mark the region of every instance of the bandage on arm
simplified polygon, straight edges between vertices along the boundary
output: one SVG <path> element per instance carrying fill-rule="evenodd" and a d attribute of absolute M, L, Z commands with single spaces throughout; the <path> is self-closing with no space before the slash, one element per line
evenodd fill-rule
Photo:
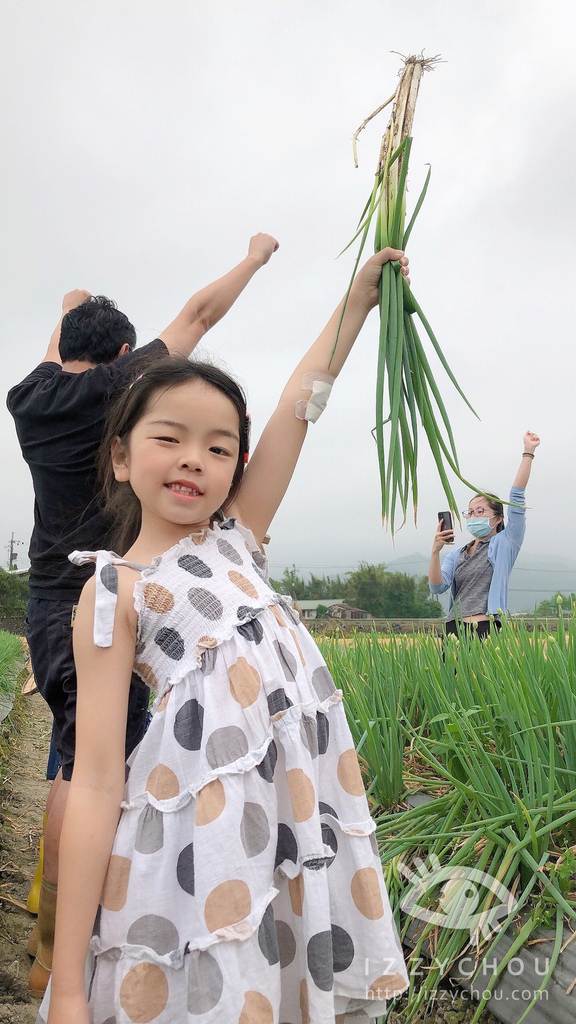
<path fill-rule="evenodd" d="M 295 408 L 295 414 L 298 419 L 315 423 L 326 407 L 335 378 L 330 374 L 317 371 L 311 371 L 303 374 L 301 387 L 302 391 L 309 393 L 309 397 L 297 401 Z"/>

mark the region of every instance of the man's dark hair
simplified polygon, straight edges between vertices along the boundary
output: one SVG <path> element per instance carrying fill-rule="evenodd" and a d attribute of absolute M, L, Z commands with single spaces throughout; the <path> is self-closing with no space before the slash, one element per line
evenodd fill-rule
<path fill-rule="evenodd" d="M 110 363 L 117 357 L 122 346 L 127 343 L 132 351 L 136 344 L 136 331 L 126 315 L 119 311 L 115 302 L 104 295 L 92 296 L 85 302 L 68 312 L 62 319 L 59 347 L 59 352 L 62 362 L 78 360 L 94 363 Z"/>

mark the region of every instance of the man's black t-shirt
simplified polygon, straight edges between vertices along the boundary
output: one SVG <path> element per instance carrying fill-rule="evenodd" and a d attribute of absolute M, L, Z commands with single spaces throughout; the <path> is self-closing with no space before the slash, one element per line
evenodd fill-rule
<path fill-rule="evenodd" d="M 129 353 L 106 365 L 102 364 L 78 374 L 64 372 L 58 363 L 43 362 L 8 393 L 7 406 L 15 420 L 17 433 L 23 456 L 31 471 L 35 496 L 34 525 L 29 551 L 30 563 L 29 584 L 31 597 L 76 601 L 86 580 L 93 573 L 93 566 L 76 566 L 69 562 L 68 555 L 73 550 L 96 550 L 106 546 L 108 530 L 98 506 L 97 494 L 96 457 L 102 436 L 109 398 L 133 371 L 135 359 L 166 355 L 167 350 L 163 342 L 157 339 L 148 345 Z"/>

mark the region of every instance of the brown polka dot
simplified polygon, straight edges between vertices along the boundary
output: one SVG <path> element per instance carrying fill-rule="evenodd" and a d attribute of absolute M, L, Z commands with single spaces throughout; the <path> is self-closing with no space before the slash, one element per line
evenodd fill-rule
<path fill-rule="evenodd" d="M 170 799 L 178 795 L 179 791 L 179 784 L 178 779 L 174 772 L 166 766 L 160 763 L 152 771 L 148 777 L 146 785 L 146 790 L 158 800 L 165 800 Z"/>
<path fill-rule="evenodd" d="M 207 897 L 204 910 L 205 919 L 208 930 L 212 933 L 220 929 L 228 927 L 241 921 L 249 915 L 251 910 L 251 903 L 250 890 L 244 881 L 237 879 L 233 879 L 222 883 L 214 888 Z"/>
<path fill-rule="evenodd" d="M 235 664 L 229 666 L 228 671 L 230 682 L 231 693 L 234 699 L 244 708 L 251 706 L 256 700 L 260 690 L 261 682 L 260 677 L 257 671 L 244 657 L 239 657 Z"/>
<path fill-rule="evenodd" d="M 371 867 L 367 867 L 357 870 L 351 881 L 351 892 L 354 903 L 362 915 L 371 920 L 376 920 L 382 917 L 384 913 L 378 875 L 375 869 Z"/>
<path fill-rule="evenodd" d="M 248 596 L 254 599 L 258 599 L 258 592 L 252 583 L 241 574 L 235 570 L 230 570 L 228 573 L 230 580 L 244 593 Z"/>
<path fill-rule="evenodd" d="M 157 713 L 161 712 L 166 710 L 172 690 L 171 686 L 164 695 L 161 700 L 159 704 L 157 709 Z"/>
<path fill-rule="evenodd" d="M 310 1024 L 309 1005 L 308 992 L 306 980 L 304 978 L 300 984 L 300 995 L 299 999 L 302 1018 L 302 1024 Z"/>
<path fill-rule="evenodd" d="M 293 630 L 289 630 L 293 639 L 295 645 L 298 651 L 301 662 L 304 667 L 306 666 L 306 662 L 301 648 L 295 632 Z"/>
<path fill-rule="evenodd" d="M 212 648 L 217 646 L 218 642 L 216 638 L 208 636 L 201 636 L 198 641 L 198 647 L 205 648 Z"/>
<path fill-rule="evenodd" d="M 281 614 L 276 605 L 270 605 L 270 609 L 276 620 L 280 626 L 286 628 L 287 624 Z"/>
<path fill-rule="evenodd" d="M 338 761 L 337 773 L 340 784 L 347 793 L 354 796 L 363 796 L 365 792 L 355 750 L 351 748 L 341 754 Z"/>
<path fill-rule="evenodd" d="M 131 859 L 115 855 L 111 855 L 103 888 L 102 903 L 105 909 L 112 911 L 120 911 L 125 905 L 131 867 Z"/>
<path fill-rule="evenodd" d="M 174 598 L 171 592 L 161 585 L 154 583 L 147 583 L 144 588 L 144 600 L 147 608 L 159 614 L 165 613 L 171 610 L 174 605 Z"/>
<path fill-rule="evenodd" d="M 274 1014 L 272 1006 L 270 1002 L 265 996 L 258 992 L 254 991 L 249 991 L 245 993 L 245 999 L 243 1008 L 239 1018 L 238 1024 L 274 1024 Z"/>
<path fill-rule="evenodd" d="M 197 797 L 195 823 L 200 826 L 207 824 L 218 818 L 225 806 L 226 802 L 224 787 L 220 779 L 215 779 L 200 790 Z"/>
<path fill-rule="evenodd" d="M 168 1002 L 169 988 L 167 978 L 159 966 L 146 962 L 142 962 L 137 964 L 127 972 L 122 982 L 120 990 L 120 1003 L 123 1010 L 134 1024 L 147 1024 L 159 1015 L 165 1008 Z"/>
<path fill-rule="evenodd" d="M 288 885 L 291 904 L 293 912 L 296 916 L 302 916 L 302 910 L 304 898 L 304 879 L 302 874 L 300 874 L 293 879 L 289 879 Z"/>
<path fill-rule="evenodd" d="M 314 787 L 312 782 L 302 769 L 290 769 L 286 774 L 294 818 L 295 822 L 301 822 L 309 819 L 315 811 L 316 803 Z"/>
<path fill-rule="evenodd" d="M 372 983 L 367 993 L 369 999 L 383 1000 L 388 999 L 404 991 L 407 987 L 405 979 L 397 973 L 380 976 Z"/>
<path fill-rule="evenodd" d="M 151 667 L 144 663 L 138 662 L 134 664 L 134 671 L 138 673 L 147 685 L 155 691 L 158 691 L 158 681 Z"/>

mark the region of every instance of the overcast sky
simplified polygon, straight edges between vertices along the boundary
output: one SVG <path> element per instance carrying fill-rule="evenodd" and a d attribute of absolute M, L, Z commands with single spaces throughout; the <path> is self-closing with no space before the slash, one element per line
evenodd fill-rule
<path fill-rule="evenodd" d="M 423 78 L 417 107 L 410 174 L 410 197 L 418 196 L 429 162 L 433 179 L 408 249 L 413 287 L 464 390 L 482 418 L 478 423 L 438 369 L 466 477 L 505 496 L 519 463 L 526 428 L 541 435 L 528 496 L 529 524 L 522 558 L 538 555 L 576 556 L 574 289 L 576 74 L 571 49 L 576 19 L 570 0 L 274 0 L 49 0 L 9 0 L 4 4 L 1 75 L 2 358 L 6 391 L 42 359 L 65 292 L 76 286 L 114 297 L 136 325 L 140 344 L 149 341 L 168 324 L 190 295 L 244 257 L 250 235 L 262 229 L 277 236 L 281 248 L 206 340 L 205 349 L 238 377 L 248 391 L 255 441 L 294 365 L 324 325 L 346 287 L 354 255 L 337 255 L 351 237 L 370 188 L 387 113 L 380 115 L 359 137 L 360 168 L 354 169 L 350 137 L 364 118 L 395 90 L 401 53 L 441 54 L 445 62 Z M 381 528 L 376 450 L 373 439 L 378 317 L 373 311 L 318 423 L 311 428 L 292 486 L 270 530 L 273 576 L 291 563 L 317 574 L 343 572 L 361 561 L 380 562 L 430 548 L 438 511 L 447 505 L 426 449 L 421 450 L 419 526 L 406 525 L 393 542 Z M 4 404 L 0 414 L 3 492 L 0 501 L 1 549 L 15 532 L 22 566 L 32 523 L 32 487 Z M 454 481 L 459 508 L 465 508 L 471 492 Z"/>

